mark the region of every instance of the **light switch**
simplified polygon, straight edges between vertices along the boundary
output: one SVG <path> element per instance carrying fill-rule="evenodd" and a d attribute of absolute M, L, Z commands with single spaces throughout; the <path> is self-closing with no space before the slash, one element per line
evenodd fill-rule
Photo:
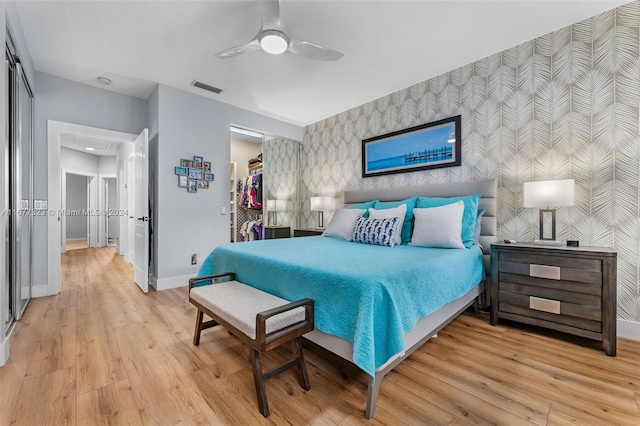
<path fill-rule="evenodd" d="M 226 215 L 227 210 L 225 206 L 221 206 L 223 207 L 220 207 L 220 214 L 222 215 Z"/>

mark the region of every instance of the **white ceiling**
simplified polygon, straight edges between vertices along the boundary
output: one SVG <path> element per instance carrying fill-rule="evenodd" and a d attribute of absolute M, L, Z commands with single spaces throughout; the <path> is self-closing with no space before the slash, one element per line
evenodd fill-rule
<path fill-rule="evenodd" d="M 116 156 L 118 148 L 121 142 L 117 140 L 75 134 L 64 132 L 60 132 L 60 146 L 97 156 Z M 87 148 L 94 148 L 91 150 L 87 150 Z"/>
<path fill-rule="evenodd" d="M 158 82 L 299 125 L 306 125 L 388 94 L 615 7 L 628 1 L 398 1 L 281 1 L 281 16 L 290 35 L 343 52 L 345 57 L 336 62 L 316 62 L 287 53 L 277 56 L 257 51 L 226 60 L 217 59 L 214 53 L 249 41 L 260 29 L 259 7 L 255 1 L 18 1 L 17 6 L 35 68 L 40 71 L 99 87 L 95 77 L 105 76 L 114 81 L 109 90 L 146 99 Z M 224 89 L 219 96 L 189 86 L 194 79 Z"/>

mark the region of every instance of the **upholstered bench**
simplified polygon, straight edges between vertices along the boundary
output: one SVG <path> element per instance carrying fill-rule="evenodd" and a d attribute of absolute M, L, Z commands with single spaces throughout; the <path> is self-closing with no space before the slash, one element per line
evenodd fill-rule
<path fill-rule="evenodd" d="M 314 329 L 314 300 L 307 299 L 291 302 L 236 281 L 233 272 L 217 275 L 193 278 L 189 280 L 189 301 L 198 308 L 193 343 L 198 347 L 202 330 L 221 325 L 249 346 L 259 408 L 264 417 L 269 417 L 269 411 L 265 386 L 266 380 L 294 366 L 297 367 L 300 385 L 306 390 L 310 389 L 300 338 L 304 334 Z M 262 371 L 260 355 L 265 352 L 288 342 L 293 342 L 294 358 L 266 372 Z M 203 322 L 205 312 L 212 320 Z"/>

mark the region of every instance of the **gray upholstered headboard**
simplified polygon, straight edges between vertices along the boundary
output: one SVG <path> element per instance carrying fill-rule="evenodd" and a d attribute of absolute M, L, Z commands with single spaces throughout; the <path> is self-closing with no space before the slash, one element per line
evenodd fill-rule
<path fill-rule="evenodd" d="M 344 192 L 344 205 L 353 204 L 372 200 L 389 201 L 398 201 L 415 196 L 442 197 L 464 196 L 481 193 L 479 209 L 487 209 L 482 219 L 480 242 L 483 248 L 485 271 L 489 274 L 489 264 L 490 244 L 496 241 L 497 225 L 497 204 L 498 188 L 496 180 L 488 180 L 484 181 L 476 181 L 399 187 L 361 190 Z"/>

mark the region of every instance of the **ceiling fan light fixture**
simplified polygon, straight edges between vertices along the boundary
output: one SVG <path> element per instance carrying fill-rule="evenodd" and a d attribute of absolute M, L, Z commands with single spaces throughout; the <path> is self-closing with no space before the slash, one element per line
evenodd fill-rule
<path fill-rule="evenodd" d="M 263 50 L 268 53 L 273 54 L 280 54 L 286 51 L 289 45 L 289 38 L 283 33 L 277 30 L 265 30 L 260 36 L 260 44 Z"/>

